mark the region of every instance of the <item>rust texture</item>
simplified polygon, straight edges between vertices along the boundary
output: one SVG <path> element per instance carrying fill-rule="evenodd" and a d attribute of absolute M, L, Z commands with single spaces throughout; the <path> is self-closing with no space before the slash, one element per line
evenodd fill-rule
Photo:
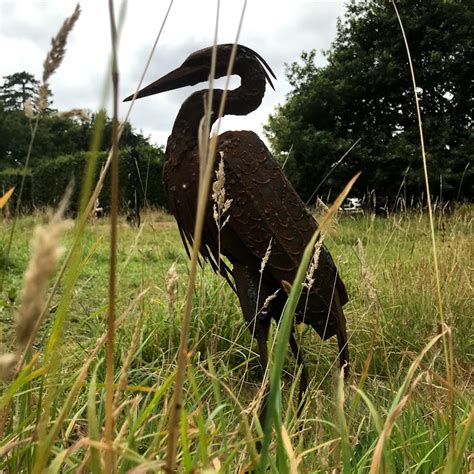
<path fill-rule="evenodd" d="M 278 321 L 287 297 L 287 283 L 293 281 L 305 247 L 318 227 L 317 223 L 291 185 L 267 147 L 254 132 L 247 131 L 234 131 L 221 134 L 218 139 L 216 167 L 222 154 L 224 161 L 226 199 L 233 199 L 227 214 L 231 217 L 220 233 L 220 248 L 218 244 L 218 231 L 213 215 L 213 204 L 210 199 L 204 225 L 201 255 L 213 268 L 227 279 L 237 293 L 246 323 L 257 341 L 262 365 L 267 366 L 267 341 L 271 319 Z M 185 100 L 180 109 L 167 144 L 163 181 L 170 209 L 176 219 L 183 242 L 188 252 L 192 244 L 196 210 L 199 172 L 198 130 L 200 121 L 204 114 L 204 103 L 207 89 L 194 93 Z M 348 361 L 346 322 L 342 307 L 348 300 L 347 292 L 329 252 L 322 245 L 317 268 L 313 274 L 314 283 L 309 292 L 304 290 L 294 319 L 312 326 L 323 340 L 337 335 L 341 367 Z M 224 114 L 246 115 L 260 106 L 267 82 L 273 87 L 270 76 L 275 76 L 263 58 L 249 48 L 238 45 L 233 72 L 241 78 L 241 86 L 228 92 Z M 142 97 L 207 81 L 210 72 L 212 48 L 206 48 L 191 54 L 180 67 L 141 90 L 136 97 Z M 216 78 L 226 75 L 232 44 L 217 46 Z M 290 338 L 290 345 L 299 365 L 304 363 L 293 333 Z M 217 116 L 222 90 L 216 89 L 213 96 L 213 121 Z M 261 278 L 260 267 L 271 240 L 271 250 Z M 300 397 L 307 385 L 307 374 L 303 364 Z M 220 261 L 219 248 L 230 264 Z M 277 294 L 265 308 L 264 301 L 273 294 Z"/>

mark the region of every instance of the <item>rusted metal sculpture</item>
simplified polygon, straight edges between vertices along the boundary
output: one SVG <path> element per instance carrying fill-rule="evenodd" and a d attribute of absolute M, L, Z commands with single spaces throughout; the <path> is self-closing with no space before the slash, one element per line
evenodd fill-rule
<path fill-rule="evenodd" d="M 233 199 L 229 210 L 230 220 L 222 229 L 219 236 L 210 201 L 205 219 L 201 251 L 202 256 L 235 287 L 247 325 L 257 340 L 262 366 L 266 368 L 268 361 L 267 342 L 271 320 L 279 320 L 286 300 L 285 283 L 293 281 L 305 247 L 317 229 L 317 224 L 285 176 L 268 149 L 255 133 L 248 131 L 230 131 L 218 136 L 217 154 L 224 159 L 226 198 Z M 176 219 L 183 242 L 188 252 L 193 241 L 199 177 L 198 128 L 204 113 L 204 105 L 207 89 L 194 93 L 185 100 L 178 114 L 167 144 L 163 181 L 171 211 Z M 296 321 L 311 325 L 324 340 L 336 335 L 338 340 L 341 366 L 348 362 L 346 323 L 342 307 L 348 300 L 346 290 L 328 250 L 322 245 L 312 288 L 303 292 L 295 317 Z M 258 108 L 264 96 L 266 81 L 273 87 L 270 76 L 275 76 L 263 58 L 249 48 L 238 45 L 232 72 L 241 77 L 241 86 L 228 92 L 224 114 L 245 115 Z M 178 68 L 139 91 L 139 98 L 207 81 L 210 74 L 212 47 L 193 52 Z M 216 78 L 226 75 L 233 44 L 217 45 Z M 302 366 L 300 394 L 307 388 L 308 377 L 295 336 L 291 334 L 290 345 L 298 364 Z M 212 122 L 216 119 L 223 91 L 217 89 L 213 91 Z M 271 250 L 262 274 L 259 269 L 271 241 Z M 231 268 L 220 261 L 219 249 L 231 264 Z M 266 308 L 263 304 L 270 295 L 276 295 Z"/>

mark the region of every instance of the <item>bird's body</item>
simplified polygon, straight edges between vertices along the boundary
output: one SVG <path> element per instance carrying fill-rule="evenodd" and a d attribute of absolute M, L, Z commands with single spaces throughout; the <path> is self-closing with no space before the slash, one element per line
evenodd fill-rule
<path fill-rule="evenodd" d="M 234 131 L 221 134 L 218 138 L 215 166 L 223 157 L 225 174 L 225 197 L 232 200 L 228 211 L 229 221 L 219 232 L 213 214 L 213 202 L 209 200 L 203 230 L 201 255 L 235 287 L 248 326 L 257 340 L 263 366 L 268 362 L 266 344 L 271 319 L 279 320 L 286 299 L 285 284 L 293 282 L 305 248 L 317 229 L 317 224 L 285 176 L 269 150 L 255 133 L 247 131 Z M 187 249 L 193 241 L 200 167 L 198 140 L 199 123 L 204 114 L 204 96 L 208 91 L 200 91 L 191 95 L 182 105 L 167 144 L 163 181 L 170 209 L 176 219 L 181 236 Z M 346 325 L 342 307 L 348 300 L 346 290 L 328 250 L 322 245 L 317 266 L 313 276 L 314 283 L 309 291 L 304 290 L 297 309 L 296 320 L 311 325 L 323 339 L 338 335 L 341 364 L 348 361 Z M 241 87 L 228 92 L 224 114 L 244 115 L 259 107 L 264 94 L 266 81 L 271 82 L 265 67 L 272 73 L 262 58 L 248 48 L 238 45 L 233 72 L 241 77 Z M 206 80 L 210 67 L 211 47 L 192 54 L 181 67 L 141 91 L 139 97 Z M 216 78 L 225 75 L 232 45 L 219 45 L 217 49 Z M 222 91 L 215 90 L 213 96 L 213 119 L 217 116 Z M 290 343 L 298 363 L 302 363 L 301 355 L 292 334 Z M 261 275 L 261 264 L 270 247 L 269 256 Z M 306 388 L 307 376 L 303 367 L 302 388 Z M 276 295 L 265 308 L 264 302 L 270 295 Z M 219 252 L 227 258 L 229 266 L 220 260 Z"/>

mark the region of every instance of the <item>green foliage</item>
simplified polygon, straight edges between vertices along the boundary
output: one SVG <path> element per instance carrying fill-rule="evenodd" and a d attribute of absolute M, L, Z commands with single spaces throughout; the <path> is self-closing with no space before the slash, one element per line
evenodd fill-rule
<path fill-rule="evenodd" d="M 71 197 L 70 207 L 72 211 L 77 211 L 81 186 L 86 165 L 92 154 L 89 152 L 81 152 L 74 155 L 65 155 L 50 159 L 46 159 L 35 168 L 33 178 L 34 183 L 33 190 L 35 205 L 41 207 L 50 205 L 57 206 L 64 195 L 67 187 L 70 183 L 74 186 L 74 191 Z M 106 156 L 106 152 L 101 152 L 98 158 L 99 166 L 105 162 Z"/>
<path fill-rule="evenodd" d="M 400 191 L 408 200 L 412 195 L 421 196 L 424 189 L 415 106 L 405 47 L 396 16 L 390 2 L 379 0 L 348 3 L 346 19 L 339 22 L 337 36 L 326 56 L 328 64 L 322 67 L 315 66 L 315 51 L 302 54 L 300 63 L 294 63 L 287 68 L 287 76 L 293 88 L 286 101 L 270 118 L 265 130 L 275 152 L 283 159 L 291 148 L 287 171 L 291 180 L 304 198 L 308 198 L 338 160 L 356 140 L 360 141 L 350 154 L 332 173 L 317 192 L 321 197 L 340 188 L 358 171 L 364 172 L 354 189 L 360 195 L 374 189 L 378 195 L 395 198 Z M 468 166 L 470 159 L 469 143 L 472 124 L 472 67 L 468 57 L 472 47 L 474 12 L 471 2 L 444 2 L 440 0 L 400 0 L 397 4 L 408 38 L 418 85 L 429 163 L 430 179 L 434 193 L 448 199 L 454 199 L 458 196 L 472 199 L 474 195 L 472 166 Z"/>
<path fill-rule="evenodd" d="M 127 206 L 127 202 L 134 200 L 136 190 L 140 206 L 144 206 L 145 198 L 149 205 L 164 207 L 165 202 L 161 184 L 161 178 L 164 155 L 162 150 L 146 144 L 140 144 L 135 150 L 125 149 L 120 154 L 119 178 L 120 182 L 120 204 L 124 210 Z M 32 194 L 34 205 L 38 207 L 49 206 L 57 206 L 62 198 L 68 185 L 72 183 L 74 187 L 69 209 L 75 213 L 78 209 L 81 188 L 87 163 L 93 156 L 92 152 L 79 152 L 72 155 L 65 155 L 50 159 L 46 159 L 34 169 L 33 178 L 33 190 Z M 107 210 L 110 205 L 110 180 L 107 176 L 99 198 L 100 206 Z M 99 152 L 95 176 L 95 182 L 98 178 L 102 167 L 107 159 L 107 152 Z"/>
<path fill-rule="evenodd" d="M 22 110 L 25 102 L 29 99 L 33 100 L 37 97 L 40 83 L 33 75 L 24 71 L 8 75 L 3 77 L 4 83 L 0 88 L 0 100 L 4 105 L 6 110 Z"/>
<path fill-rule="evenodd" d="M 70 154 L 79 151 L 85 151 L 89 149 L 92 130 L 87 122 L 80 122 L 76 120 L 52 114 L 46 114 L 40 118 L 30 160 L 30 166 L 34 167 L 45 159 L 54 157 L 63 154 Z M 31 138 L 32 125 L 22 110 L 7 111 L 1 108 L 0 101 L 0 133 L 2 138 L 0 142 L 0 169 L 7 167 L 20 167 L 24 164 Z"/>

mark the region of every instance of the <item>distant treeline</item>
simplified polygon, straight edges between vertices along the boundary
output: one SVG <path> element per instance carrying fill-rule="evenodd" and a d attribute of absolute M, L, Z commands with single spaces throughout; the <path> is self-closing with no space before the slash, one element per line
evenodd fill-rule
<path fill-rule="evenodd" d="M 29 211 L 37 207 L 54 206 L 60 201 L 69 183 L 74 185 L 70 208 L 72 212 L 76 211 L 79 204 L 80 192 L 88 162 L 92 159 L 96 159 L 95 178 L 97 178 L 107 157 L 107 151 L 111 142 L 111 120 L 102 112 L 98 114 L 88 114 L 83 111 L 76 111 L 71 115 L 57 113 L 51 106 L 40 117 L 28 168 L 24 169 L 25 158 L 27 154 L 32 132 L 32 122 L 24 112 L 24 103 L 32 103 L 34 112 L 34 103 L 38 88 L 38 81 L 25 71 L 4 77 L 4 84 L 0 88 L 0 193 L 4 192 L 12 186 L 18 187 L 24 173 L 26 177 L 21 205 L 23 211 Z M 164 158 L 163 148 L 152 145 L 146 137 L 136 131 L 127 122 L 123 132 L 120 143 L 120 207 L 126 209 L 129 201 L 134 201 L 136 196 L 140 206 L 146 205 L 162 207 L 166 205 L 162 185 L 162 170 Z M 95 156 L 90 151 L 98 121 L 103 123 L 103 130 L 98 151 Z M 107 177 L 99 199 L 101 207 L 107 212 L 110 196 L 109 178 Z M 14 204 L 18 193 L 14 193 L 11 204 Z"/>

